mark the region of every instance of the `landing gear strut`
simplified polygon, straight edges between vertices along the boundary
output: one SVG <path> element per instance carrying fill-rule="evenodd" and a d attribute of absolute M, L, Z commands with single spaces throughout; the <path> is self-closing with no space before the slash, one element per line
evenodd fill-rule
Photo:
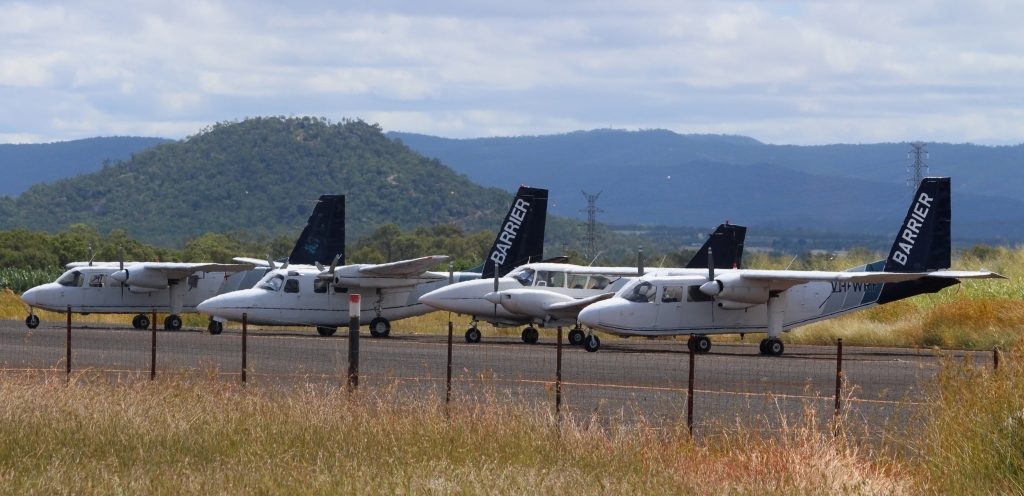
<path fill-rule="evenodd" d="M 539 332 L 533 326 L 527 326 L 522 332 L 522 339 L 525 343 L 530 344 L 534 344 L 538 341 L 539 337 Z"/>
<path fill-rule="evenodd" d="M 379 316 L 370 321 L 369 327 L 371 336 L 377 338 L 388 337 L 391 329 L 390 322 L 386 319 Z"/>
<path fill-rule="evenodd" d="M 150 325 L 150 320 L 148 316 L 144 314 L 138 314 L 132 319 L 132 324 L 135 329 L 142 330 L 147 329 Z"/>

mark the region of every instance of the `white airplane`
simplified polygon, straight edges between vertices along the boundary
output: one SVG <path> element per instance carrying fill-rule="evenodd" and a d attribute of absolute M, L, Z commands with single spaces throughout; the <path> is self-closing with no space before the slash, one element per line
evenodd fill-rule
<path fill-rule="evenodd" d="M 427 270 L 448 260 L 448 256 L 431 256 L 382 264 L 360 264 L 341 266 L 332 263 L 329 269 L 304 267 L 298 268 L 281 267 L 268 273 L 255 288 L 219 295 L 201 303 L 197 309 L 219 320 L 241 320 L 244 313 L 248 323 L 267 325 L 314 325 L 321 336 L 332 336 L 338 327 L 348 325 L 348 293 L 362 294 L 361 324 L 369 324 L 372 337 L 385 337 L 389 335 L 392 321 L 426 313 L 435 310 L 418 302 L 421 295 L 451 282 L 490 277 L 503 266 L 512 266 L 542 257 L 548 191 L 543 189 L 520 187 L 484 264 L 481 272 L 432 272 Z"/>
<path fill-rule="evenodd" d="M 136 329 L 147 329 L 151 323 L 148 314 L 153 312 L 170 313 L 164 320 L 164 329 L 177 330 L 182 326 L 181 313 L 194 313 L 199 303 L 220 293 L 242 287 L 250 287 L 264 276 L 268 268 L 255 268 L 268 262 L 256 260 L 256 264 L 245 262 L 230 264 L 206 263 L 125 262 L 72 262 L 67 265 L 68 270 L 54 282 L 34 287 L 22 294 L 21 298 L 30 308 L 25 323 L 31 329 L 40 325 L 34 307 L 63 313 L 69 306 L 74 313 L 138 313 L 131 322 Z M 332 251 L 340 252 L 344 245 L 344 195 L 323 195 L 317 204 L 289 259 L 311 265 Z M 220 322 L 210 321 L 210 333 L 219 333 L 223 329 Z"/>
<path fill-rule="evenodd" d="M 630 336 L 692 335 L 688 345 L 697 353 L 710 350 L 709 334 L 767 332 L 767 337 L 760 342 L 760 353 L 766 355 L 782 355 L 784 347 L 779 334 L 804 325 L 924 293 L 932 293 L 958 283 L 960 279 L 1005 278 L 998 274 L 986 271 L 950 271 L 950 253 L 951 196 L 949 178 L 925 178 L 919 186 L 887 259 L 841 272 L 739 269 L 684 276 L 656 276 L 637 278 L 617 292 L 614 298 L 592 304 L 581 311 L 579 318 L 585 325 L 617 335 Z M 592 346 L 587 342 L 587 351 L 597 351 L 599 344 Z"/>
<path fill-rule="evenodd" d="M 609 298 L 628 281 L 627 277 L 648 273 L 671 274 L 704 274 L 709 264 L 709 253 L 719 253 L 717 263 L 721 267 L 737 267 L 741 265 L 742 249 L 746 227 L 724 224 L 718 227 L 684 268 L 645 270 L 640 263 L 637 267 L 594 267 L 560 263 L 533 263 L 520 266 L 505 276 L 491 280 L 472 280 L 441 287 L 420 297 L 419 301 L 438 309 L 471 316 L 471 323 L 465 335 L 466 342 L 477 343 L 482 337 L 476 323 L 483 320 L 498 326 L 525 326 L 521 336 L 523 341 L 532 344 L 538 340 L 539 334 L 534 324 L 544 327 L 575 325 L 568 335 L 570 344 L 581 344 L 586 337 L 577 322 L 577 316 L 584 307 L 598 301 Z"/>

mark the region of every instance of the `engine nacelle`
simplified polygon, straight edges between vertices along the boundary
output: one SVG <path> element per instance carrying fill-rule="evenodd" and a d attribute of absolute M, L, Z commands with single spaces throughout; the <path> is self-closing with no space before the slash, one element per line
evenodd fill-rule
<path fill-rule="evenodd" d="M 128 267 L 110 274 L 110 278 L 130 288 L 135 288 L 137 292 L 155 291 L 169 287 L 169 283 L 166 274 L 160 271 L 147 269 L 143 267 L 136 268 Z"/>
<path fill-rule="evenodd" d="M 569 296 L 542 290 L 522 289 L 513 289 L 499 292 L 500 298 L 500 304 L 511 313 L 529 316 L 535 318 L 542 318 L 548 314 L 546 308 L 553 303 L 559 303 L 571 301 L 575 299 Z"/>
<path fill-rule="evenodd" d="M 767 283 L 753 283 L 743 280 L 737 273 L 726 273 L 700 286 L 702 292 L 717 299 L 720 307 L 733 309 L 746 308 L 754 305 L 767 303 L 769 296 L 769 287 Z"/>

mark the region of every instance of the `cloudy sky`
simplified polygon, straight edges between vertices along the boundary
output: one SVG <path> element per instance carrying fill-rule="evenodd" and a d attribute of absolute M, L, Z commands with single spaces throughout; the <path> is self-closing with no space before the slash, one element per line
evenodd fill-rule
<path fill-rule="evenodd" d="M 529 135 L 598 128 L 642 129 L 664 128 L 683 133 L 743 134 L 771 143 L 810 144 L 917 140 L 1011 145 L 1024 141 L 1024 6 L 1015 0 L 815 2 L 669 1 L 414 1 L 308 2 L 232 1 L 47 2 L 0 2 L 0 143 L 44 142 L 104 135 L 188 136 L 210 123 L 261 115 L 314 115 L 336 120 L 354 117 L 381 124 L 385 129 L 454 137 Z"/>

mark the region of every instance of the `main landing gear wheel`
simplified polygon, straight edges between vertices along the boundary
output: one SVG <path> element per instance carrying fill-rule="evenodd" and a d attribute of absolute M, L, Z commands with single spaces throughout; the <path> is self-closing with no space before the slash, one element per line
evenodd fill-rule
<path fill-rule="evenodd" d="M 594 335 L 586 336 L 584 342 L 584 347 L 587 352 L 596 352 L 600 347 L 600 339 Z"/>
<path fill-rule="evenodd" d="M 132 324 L 135 329 L 142 330 L 147 329 L 150 325 L 150 321 L 149 317 L 143 314 L 138 314 L 132 319 Z"/>
<path fill-rule="evenodd" d="M 321 326 L 317 326 L 317 331 L 320 336 L 327 337 L 334 335 L 337 329 L 336 327 Z"/>
<path fill-rule="evenodd" d="M 534 327 L 530 326 L 525 328 L 522 332 L 522 339 L 525 343 L 530 344 L 534 344 L 538 341 L 539 337 L 539 332 Z"/>
<path fill-rule="evenodd" d="M 377 338 L 388 337 L 391 329 L 390 323 L 386 318 L 378 317 L 370 321 L 369 327 L 371 336 Z"/>
<path fill-rule="evenodd" d="M 177 315 L 171 314 L 166 317 L 164 322 L 164 326 L 165 330 L 169 330 L 174 331 L 180 330 L 182 326 L 182 319 Z"/>
<path fill-rule="evenodd" d="M 212 335 L 217 335 L 223 333 L 223 323 L 215 320 L 210 320 L 208 327 L 208 332 Z"/>
<path fill-rule="evenodd" d="M 577 328 L 573 328 L 568 334 L 568 338 L 569 344 L 575 346 L 582 345 L 586 336 L 584 332 Z"/>
<path fill-rule="evenodd" d="M 780 339 L 774 338 L 765 338 L 760 342 L 759 349 L 762 355 L 773 356 L 779 356 L 783 354 L 784 346 Z"/>
<path fill-rule="evenodd" d="M 30 329 L 34 329 L 39 326 L 40 320 L 37 315 L 31 314 L 26 317 L 25 322 L 26 326 Z"/>
<path fill-rule="evenodd" d="M 478 328 L 477 329 L 475 326 L 468 329 L 465 334 L 465 339 L 467 343 L 479 343 L 481 339 L 481 334 Z"/>
<path fill-rule="evenodd" d="M 690 336 L 687 344 L 688 348 L 696 353 L 700 354 L 709 353 L 711 346 L 711 340 L 706 336 L 702 335 Z"/>

